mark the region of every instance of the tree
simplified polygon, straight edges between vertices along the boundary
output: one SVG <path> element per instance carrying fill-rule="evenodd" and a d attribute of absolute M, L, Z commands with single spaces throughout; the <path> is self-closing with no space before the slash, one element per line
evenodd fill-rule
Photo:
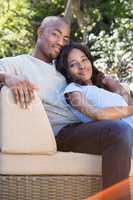
<path fill-rule="evenodd" d="M 87 44 L 90 49 L 92 53 L 97 59 L 96 66 L 105 72 L 110 73 L 117 74 L 119 78 L 123 81 L 127 81 L 131 82 L 133 79 L 133 74 L 129 71 L 129 67 L 133 66 L 133 42 L 132 38 L 133 24 L 132 20 L 133 14 L 133 3 L 131 0 L 125 1 L 127 0 L 105 0 L 107 1 L 101 0 L 82 0 L 77 1 L 75 0 L 71 0 L 71 9 L 76 16 L 78 24 L 80 29 L 73 25 L 71 27 L 76 27 L 74 31 L 75 32 L 74 36 L 78 37 L 78 39 L 82 40 Z"/>
<path fill-rule="evenodd" d="M 133 63 L 133 56 L 132 58 L 133 51 L 132 38 L 133 24 L 132 20 L 133 14 L 133 4 L 132 0 L 63 0 L 25 0 L 21 1 L 13 0 L 6 0 L 4 1 L 0 0 L 0 34 L 1 38 L 0 47 L 0 57 L 9 56 L 30 52 L 34 44 L 36 37 L 36 31 L 41 21 L 45 16 L 54 15 L 65 15 L 67 19 L 72 25 L 72 39 L 78 41 L 84 41 L 93 54 L 97 59 L 96 65 L 102 70 L 106 72 L 113 73 L 117 73 L 122 80 L 126 80 L 130 81 L 133 79 L 133 75 L 128 72 L 127 66 L 132 65 Z"/>
<path fill-rule="evenodd" d="M 4 1 L 0 0 L 0 36 L 1 40 L 0 45 L 0 57 L 10 56 L 14 55 L 19 54 L 23 51 L 23 54 L 31 49 L 32 39 L 32 26 L 30 22 L 32 18 L 33 14 L 30 9 L 30 4 L 29 2 L 25 0 L 21 1 L 15 0 L 6 0 Z"/>
<path fill-rule="evenodd" d="M 110 1 L 110 9 L 108 9 L 110 15 L 108 15 L 108 17 L 106 12 L 106 18 L 111 22 L 109 23 L 108 24 L 108 28 L 103 28 L 97 32 L 97 28 L 96 26 L 93 32 L 94 33 L 88 33 L 87 43 L 90 48 L 92 52 L 98 59 L 96 64 L 98 68 L 100 68 L 104 71 L 108 73 L 116 73 L 119 78 L 122 81 L 132 82 L 133 78 L 133 73 L 129 72 L 129 67 L 133 66 L 133 43 L 132 39 L 133 25 L 132 19 L 133 15 L 132 6 L 133 8 L 133 3 L 130 1 L 126 1 L 122 0 L 124 1 Z"/>
<path fill-rule="evenodd" d="M 0 35 L 1 39 L 0 46 L 0 57 L 11 56 L 19 54 L 31 52 L 34 45 L 34 42 L 36 38 L 36 30 L 39 25 L 41 21 L 45 16 L 52 15 L 58 15 L 63 13 L 65 4 L 65 1 L 61 0 L 24 0 L 20 1 L 16 0 L 0 0 Z"/>

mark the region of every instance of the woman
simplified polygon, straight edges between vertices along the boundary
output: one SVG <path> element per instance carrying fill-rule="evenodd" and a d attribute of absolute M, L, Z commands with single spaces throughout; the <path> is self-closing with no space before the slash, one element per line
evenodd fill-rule
<path fill-rule="evenodd" d="M 61 53 L 57 59 L 56 63 L 56 67 L 58 71 L 62 73 L 66 78 L 66 79 L 69 84 L 66 88 L 64 92 L 66 99 L 75 115 L 79 118 L 81 122 L 88 122 L 94 120 L 122 120 L 126 121 L 133 129 L 133 106 L 128 106 L 126 102 L 123 97 L 118 94 L 110 92 L 104 89 L 98 87 L 96 84 L 95 78 L 98 70 L 95 67 L 93 63 L 93 59 L 87 48 L 80 44 L 72 44 L 65 47 L 61 52 Z"/>

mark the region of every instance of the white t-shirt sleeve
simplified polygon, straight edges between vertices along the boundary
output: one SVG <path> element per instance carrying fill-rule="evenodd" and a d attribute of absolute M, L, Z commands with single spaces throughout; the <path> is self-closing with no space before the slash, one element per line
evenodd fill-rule
<path fill-rule="evenodd" d="M 0 59 L 0 71 L 8 73 L 11 75 L 18 75 L 20 70 L 19 64 L 20 66 L 21 62 L 20 61 L 22 60 L 18 59 L 18 57 L 8 57 Z"/>
<path fill-rule="evenodd" d="M 82 90 L 78 84 L 74 83 L 70 83 L 65 89 L 64 91 L 64 95 L 68 93 L 75 92 L 82 92 Z"/>
<path fill-rule="evenodd" d="M 6 64 L 5 64 L 3 59 L 0 59 L 0 71 L 1 71 L 5 72 L 6 70 Z"/>

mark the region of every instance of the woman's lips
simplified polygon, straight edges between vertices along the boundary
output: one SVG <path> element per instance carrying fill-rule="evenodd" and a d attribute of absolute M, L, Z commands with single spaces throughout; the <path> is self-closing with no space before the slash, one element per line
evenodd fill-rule
<path fill-rule="evenodd" d="M 84 72 L 78 74 L 83 76 L 88 74 L 86 73 L 89 71 L 86 71 Z"/>

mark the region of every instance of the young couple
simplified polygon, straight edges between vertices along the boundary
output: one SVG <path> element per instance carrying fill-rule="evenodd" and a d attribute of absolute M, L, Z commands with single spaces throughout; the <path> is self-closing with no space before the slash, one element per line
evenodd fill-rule
<path fill-rule="evenodd" d="M 123 98 L 118 95 L 99 88 L 94 85 L 98 83 L 114 92 L 118 91 L 122 94 L 126 92 L 121 86 L 112 79 L 111 81 L 105 76 L 100 77 L 98 71 L 94 68 L 92 59 L 89 53 L 81 46 L 69 45 L 70 37 L 70 28 L 63 18 L 52 16 L 44 19 L 37 31 L 37 41 L 32 55 L 21 55 L 14 57 L 4 58 L 0 60 L 0 82 L 8 87 L 12 90 L 16 102 L 23 108 L 27 108 L 34 98 L 34 91 L 37 90 L 48 116 L 55 135 L 58 150 L 63 151 L 69 151 L 92 154 L 97 154 L 102 155 L 102 165 L 103 187 L 104 188 L 108 187 L 124 179 L 127 179 L 129 175 L 131 163 L 131 153 L 133 141 L 133 131 L 130 125 L 130 120 L 125 117 L 132 115 L 132 106 L 128 107 Z M 66 80 L 72 83 L 65 89 L 64 94 L 70 106 L 69 108 L 62 94 L 63 89 L 67 86 Z M 57 57 L 56 66 L 59 71 L 58 73 L 53 62 Z M 116 98 L 113 102 L 105 100 L 109 98 Z M 122 199 L 127 200 L 131 198 L 129 194 Z M 121 118 L 125 118 L 124 120 L 117 120 Z M 129 94 L 129 100 L 132 100 Z M 115 106 L 119 106 L 117 110 Z M 66 45 L 68 46 L 61 50 Z"/>

